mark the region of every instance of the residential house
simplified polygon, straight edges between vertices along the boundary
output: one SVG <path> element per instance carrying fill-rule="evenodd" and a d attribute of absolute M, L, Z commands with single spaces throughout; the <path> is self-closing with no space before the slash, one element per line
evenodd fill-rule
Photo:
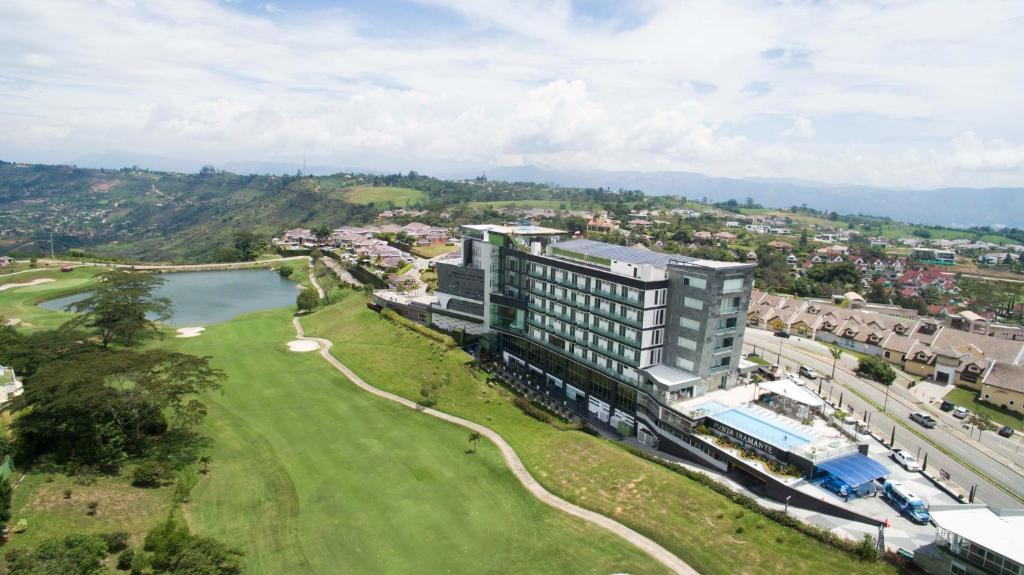
<path fill-rule="evenodd" d="M 318 245 L 317 239 L 311 230 L 303 228 L 297 228 L 288 230 L 281 236 L 284 243 L 294 246 L 301 246 L 301 247 Z"/>
<path fill-rule="evenodd" d="M 998 361 L 993 361 L 981 381 L 981 388 L 979 394 L 981 400 L 1024 415 L 1024 366 Z"/>

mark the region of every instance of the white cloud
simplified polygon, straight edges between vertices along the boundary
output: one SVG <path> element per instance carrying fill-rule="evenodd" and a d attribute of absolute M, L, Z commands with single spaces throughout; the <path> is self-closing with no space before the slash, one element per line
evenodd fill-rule
<path fill-rule="evenodd" d="M 312 11 L 283 2 L 219 3 L 213 0 L 112 0 L 104 2 L 9 0 L 0 4 L 0 20 L 10 24 L 0 35 L 0 153 L 4 159 L 65 158 L 116 149 L 218 162 L 237 160 L 293 160 L 305 153 L 318 161 L 387 169 L 445 170 L 451 167 L 522 163 L 585 169 L 689 170 L 727 176 L 765 176 L 918 187 L 937 185 L 1024 185 L 1024 117 L 1017 113 L 1024 90 L 1024 4 L 987 3 L 982 7 L 924 0 L 888 6 L 865 3 L 767 5 L 760 3 L 686 4 L 653 0 L 616 9 L 635 9 L 633 24 L 621 26 L 621 18 L 577 13 L 570 1 L 520 3 L 503 0 L 420 0 L 410 8 L 433 16 L 403 19 L 388 11 L 385 21 L 351 8 Z M 776 118 L 771 126 L 758 128 L 757 118 Z"/>
<path fill-rule="evenodd" d="M 1013 145 L 999 139 L 985 141 L 970 131 L 965 131 L 951 141 L 952 153 L 951 160 L 955 167 L 971 170 L 984 170 L 988 169 L 1003 170 L 1018 170 L 1024 167 L 1024 145 Z"/>
<path fill-rule="evenodd" d="M 793 124 L 791 127 L 781 132 L 780 136 L 787 138 L 797 138 L 810 139 L 814 137 L 816 132 L 813 123 L 810 119 L 803 117 L 794 118 Z"/>

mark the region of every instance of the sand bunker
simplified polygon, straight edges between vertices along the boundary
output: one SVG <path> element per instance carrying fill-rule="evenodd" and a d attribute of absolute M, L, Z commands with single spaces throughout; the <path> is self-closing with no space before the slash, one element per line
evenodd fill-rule
<path fill-rule="evenodd" d="M 198 337 L 205 329 L 204 327 L 186 327 L 177 329 L 178 336 L 175 337 L 182 338 Z"/>
<path fill-rule="evenodd" d="M 304 352 L 315 351 L 319 349 L 319 343 L 315 341 L 305 340 L 292 340 L 287 343 L 289 350 L 293 352 Z"/>
<path fill-rule="evenodd" d="M 40 278 L 28 282 L 18 283 L 12 283 L 0 285 L 0 291 L 5 291 L 9 289 L 21 287 L 25 287 L 57 281 L 52 278 Z"/>

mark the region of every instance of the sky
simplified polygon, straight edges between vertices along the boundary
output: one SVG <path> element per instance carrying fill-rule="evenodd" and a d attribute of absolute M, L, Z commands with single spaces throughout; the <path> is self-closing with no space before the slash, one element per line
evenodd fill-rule
<path fill-rule="evenodd" d="M 596 0 L 353 0 L 2 0 L 0 14 L 0 160 L 70 164 L 92 155 L 115 151 L 220 164 L 233 161 L 302 162 L 373 169 L 449 173 L 525 165 L 564 170 L 690 171 L 716 176 L 774 178 L 922 189 L 949 186 L 1024 186 L 1024 2 L 856 2 Z"/>

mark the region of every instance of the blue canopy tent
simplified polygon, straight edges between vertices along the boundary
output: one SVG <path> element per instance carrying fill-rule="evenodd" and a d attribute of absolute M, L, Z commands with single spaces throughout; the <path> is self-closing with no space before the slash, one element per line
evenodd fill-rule
<path fill-rule="evenodd" d="M 863 495 L 875 490 L 874 481 L 888 476 L 889 472 L 884 466 L 865 455 L 859 453 L 855 453 L 827 461 L 815 467 L 814 477 L 829 475 L 838 479 L 850 487 L 856 494 Z"/>

